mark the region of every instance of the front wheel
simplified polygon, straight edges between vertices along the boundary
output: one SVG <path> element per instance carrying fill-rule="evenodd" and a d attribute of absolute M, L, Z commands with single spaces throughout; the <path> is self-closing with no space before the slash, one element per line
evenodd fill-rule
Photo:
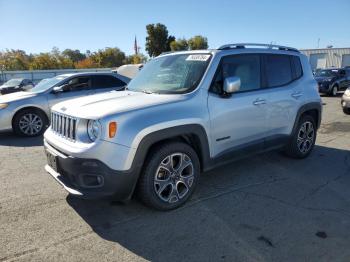
<path fill-rule="evenodd" d="M 332 87 L 330 94 L 332 96 L 336 96 L 338 92 L 338 86 L 336 85 Z"/>
<path fill-rule="evenodd" d="M 45 114 L 45 113 L 42 112 L 38 110 L 28 109 L 29 110 L 24 110 L 16 114 L 13 121 L 13 129 L 16 134 L 21 136 L 30 137 L 38 136 L 44 133 L 44 132 L 48 125 L 48 120 Z"/>
<path fill-rule="evenodd" d="M 344 115 L 345 114 L 350 115 L 350 108 L 343 108 Z"/>
<path fill-rule="evenodd" d="M 286 150 L 287 155 L 296 158 L 304 158 L 308 156 L 311 152 L 314 146 L 316 138 L 316 132 L 317 132 L 314 118 L 308 115 L 304 115 L 300 120 L 296 129 L 290 140 Z"/>
<path fill-rule="evenodd" d="M 143 173 L 141 175 L 138 186 L 138 193 L 142 202 L 149 206 L 159 210 L 169 210 L 177 208 L 184 204 L 191 196 L 198 182 L 200 174 L 200 165 L 198 157 L 195 151 L 188 144 L 177 142 L 165 144 L 158 147 L 151 151 L 146 163 Z"/>

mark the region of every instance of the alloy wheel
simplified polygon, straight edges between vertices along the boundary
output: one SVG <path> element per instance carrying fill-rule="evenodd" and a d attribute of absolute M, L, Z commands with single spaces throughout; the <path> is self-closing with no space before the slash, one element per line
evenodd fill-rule
<path fill-rule="evenodd" d="M 19 127 L 22 133 L 28 136 L 33 136 L 39 134 L 43 127 L 43 122 L 41 118 L 37 115 L 33 113 L 29 113 L 22 116 L 19 121 Z"/>
<path fill-rule="evenodd" d="M 155 192 L 160 199 L 165 202 L 170 203 L 175 203 L 182 199 L 189 193 L 194 181 L 194 169 L 193 164 L 191 158 L 187 154 L 183 153 L 174 153 L 164 158 L 159 165 L 155 174 L 154 181 L 154 188 Z"/>
<path fill-rule="evenodd" d="M 338 92 L 337 86 L 334 86 L 332 90 L 333 97 L 334 96 L 336 96 Z"/>
<path fill-rule="evenodd" d="M 298 148 L 301 153 L 306 154 L 311 148 L 313 144 L 315 136 L 315 132 L 313 124 L 309 121 L 305 121 L 301 126 L 298 133 L 297 144 Z"/>

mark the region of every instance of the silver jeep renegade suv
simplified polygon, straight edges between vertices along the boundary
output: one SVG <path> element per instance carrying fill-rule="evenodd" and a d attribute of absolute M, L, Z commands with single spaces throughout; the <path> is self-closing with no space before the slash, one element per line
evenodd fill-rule
<path fill-rule="evenodd" d="M 309 155 L 314 146 L 318 127 L 320 126 L 322 106 L 317 84 L 312 74 L 307 58 L 295 49 L 281 46 L 256 44 L 229 44 L 214 50 L 190 51 L 163 54 L 147 63 L 135 79 L 131 81 L 125 91 L 102 94 L 72 100 L 55 105 L 52 109 L 51 126 L 46 132 L 44 141 L 48 162 L 45 168 L 69 193 L 88 198 L 111 196 L 122 201 L 128 200 L 136 190 L 144 203 L 157 209 L 166 210 L 177 208 L 188 200 L 196 187 L 201 173 L 219 165 L 255 152 L 259 153 L 272 149 L 284 149 L 289 156 L 296 158 L 304 158 Z"/>

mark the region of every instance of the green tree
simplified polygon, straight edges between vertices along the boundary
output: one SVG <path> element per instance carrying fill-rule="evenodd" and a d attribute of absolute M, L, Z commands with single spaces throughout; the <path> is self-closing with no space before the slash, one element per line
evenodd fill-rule
<path fill-rule="evenodd" d="M 106 47 L 108 48 L 98 50 L 98 51 L 91 54 L 90 57 L 99 67 L 108 67 L 106 68 L 118 67 L 123 64 L 124 61 L 126 57 L 124 52 L 122 52 L 119 48 L 115 47 L 116 48 Z"/>
<path fill-rule="evenodd" d="M 34 55 L 33 61 L 30 63 L 29 68 L 31 70 L 36 70 L 55 69 L 59 69 L 58 64 L 55 58 L 49 53 L 41 53 L 37 55 Z"/>
<path fill-rule="evenodd" d="M 193 37 L 188 40 L 189 49 L 191 50 L 208 49 L 208 42 L 207 38 L 200 35 L 198 35 Z"/>
<path fill-rule="evenodd" d="M 75 49 L 77 50 L 69 49 L 65 49 L 62 53 L 62 55 L 71 60 L 75 63 L 79 61 L 81 61 L 85 59 L 86 57 L 87 56 L 79 51 L 81 50 Z"/>
<path fill-rule="evenodd" d="M 176 40 L 175 40 L 170 43 L 171 52 L 172 51 L 177 51 L 188 50 L 188 43 L 186 39 L 184 38 Z"/>
<path fill-rule="evenodd" d="M 146 63 L 148 59 L 146 56 L 140 53 L 138 54 L 136 56 L 136 54 L 125 57 L 127 58 L 124 60 L 124 64 L 137 64 Z"/>
<path fill-rule="evenodd" d="M 168 35 L 168 31 L 166 26 L 162 24 L 159 23 L 155 24 L 148 24 L 146 27 L 147 32 L 148 36 L 146 38 L 146 50 L 151 58 L 159 55 L 164 52 L 169 51 L 170 51 L 170 42 L 174 41 L 176 37 L 170 36 Z"/>
<path fill-rule="evenodd" d="M 8 49 L 4 52 L 0 52 L 0 66 L 4 68 L 6 70 L 28 70 L 31 59 L 32 59 L 31 56 L 26 54 L 25 51 L 21 50 L 12 50 L 14 49 L 8 50 Z"/>

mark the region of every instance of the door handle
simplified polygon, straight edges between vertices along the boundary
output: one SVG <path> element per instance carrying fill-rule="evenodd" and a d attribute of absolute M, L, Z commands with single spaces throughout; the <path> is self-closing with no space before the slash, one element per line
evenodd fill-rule
<path fill-rule="evenodd" d="M 291 96 L 296 99 L 297 99 L 303 95 L 302 92 L 298 91 L 293 93 L 292 92 Z"/>
<path fill-rule="evenodd" d="M 260 98 L 256 99 L 253 103 L 253 105 L 259 105 L 266 104 L 266 100 L 265 99 L 261 99 Z"/>

